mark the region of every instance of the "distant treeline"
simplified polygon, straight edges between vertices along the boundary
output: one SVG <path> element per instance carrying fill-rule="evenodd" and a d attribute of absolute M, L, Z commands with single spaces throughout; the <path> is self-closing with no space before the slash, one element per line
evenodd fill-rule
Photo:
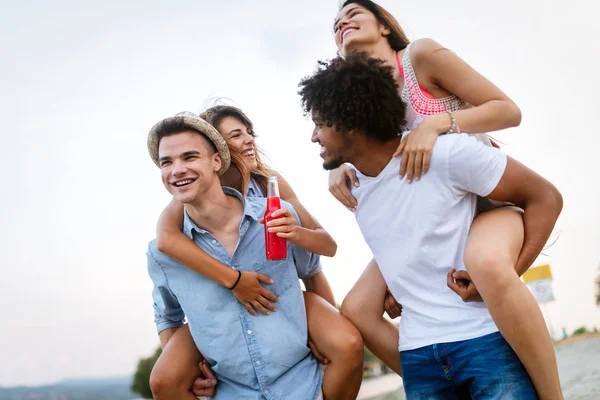
<path fill-rule="evenodd" d="M 101 380 L 69 381 L 52 385 L 33 387 L 24 387 L 0 388 L 0 400 L 51 400 L 65 398 L 71 400 L 130 400 L 140 397 L 131 391 L 131 378 L 124 378 Z"/>

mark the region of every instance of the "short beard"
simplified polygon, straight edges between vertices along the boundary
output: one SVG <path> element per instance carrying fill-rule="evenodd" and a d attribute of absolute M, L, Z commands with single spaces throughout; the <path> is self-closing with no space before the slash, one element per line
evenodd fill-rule
<path fill-rule="evenodd" d="M 337 159 L 328 161 L 323 163 L 323 168 L 326 170 L 333 170 L 339 168 L 340 166 L 344 164 L 343 160 L 340 158 Z"/>

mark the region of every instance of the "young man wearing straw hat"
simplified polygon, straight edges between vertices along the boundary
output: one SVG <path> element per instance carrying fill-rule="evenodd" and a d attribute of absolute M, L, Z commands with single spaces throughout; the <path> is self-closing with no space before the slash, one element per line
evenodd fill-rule
<path fill-rule="evenodd" d="M 279 298 L 278 305 L 280 312 L 255 317 L 249 314 L 228 289 L 183 266 L 157 250 L 155 240 L 150 243 L 148 251 L 148 270 L 154 284 L 153 293 L 155 320 L 163 348 L 184 324 L 185 320 L 196 345 L 216 374 L 219 384 L 216 399 L 262 398 L 269 399 L 316 399 L 321 397 L 322 374 L 318 364 L 307 346 L 307 328 L 303 297 L 297 278 L 310 278 L 321 271 L 318 257 L 301 248 L 289 244 L 288 258 L 280 261 L 265 261 L 264 225 L 259 223 L 266 209 L 266 199 L 245 199 L 236 190 L 221 186 L 219 176 L 229 168 L 230 156 L 225 140 L 211 125 L 192 113 L 185 113 L 162 120 L 153 127 L 149 136 L 149 151 L 154 162 L 160 167 L 163 184 L 178 201 L 184 204 L 185 211 L 183 232 L 206 252 L 240 272 L 249 270 L 268 274 L 274 282 L 269 288 Z M 291 224 L 299 220 L 291 205 L 281 202 L 292 214 Z"/>

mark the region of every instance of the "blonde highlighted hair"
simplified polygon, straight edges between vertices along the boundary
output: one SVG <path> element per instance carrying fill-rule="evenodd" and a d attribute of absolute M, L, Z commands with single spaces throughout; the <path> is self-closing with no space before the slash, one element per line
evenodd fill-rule
<path fill-rule="evenodd" d="M 240 151 L 229 148 L 231 155 L 232 163 L 236 165 L 242 176 L 243 187 L 244 193 L 251 178 L 254 179 L 265 194 L 267 191 L 268 178 L 270 174 L 270 169 L 265 165 L 260 156 L 261 152 L 255 143 L 255 155 L 257 163 L 257 167 L 251 170 Z M 254 130 L 253 123 L 242 110 L 236 107 L 227 105 L 216 105 L 205 110 L 200 116 L 218 130 L 222 119 L 229 116 L 238 119 L 246 128 L 249 134 L 256 136 Z"/>

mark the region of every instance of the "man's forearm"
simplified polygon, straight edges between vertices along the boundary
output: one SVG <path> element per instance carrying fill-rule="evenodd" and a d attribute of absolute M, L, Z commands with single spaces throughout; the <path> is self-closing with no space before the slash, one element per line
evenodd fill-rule
<path fill-rule="evenodd" d="M 303 280 L 307 291 L 314 293 L 320 296 L 335 307 L 336 307 L 335 299 L 331 288 L 326 277 L 322 271 L 312 277 Z"/>
<path fill-rule="evenodd" d="M 523 220 L 524 220 L 524 239 L 523 246 L 516 264 L 515 269 L 519 276 L 526 272 L 541 252 L 546 244 L 552 232 L 559 215 L 562 209 L 562 198 L 559 192 L 554 187 L 544 197 L 525 204 Z"/>

